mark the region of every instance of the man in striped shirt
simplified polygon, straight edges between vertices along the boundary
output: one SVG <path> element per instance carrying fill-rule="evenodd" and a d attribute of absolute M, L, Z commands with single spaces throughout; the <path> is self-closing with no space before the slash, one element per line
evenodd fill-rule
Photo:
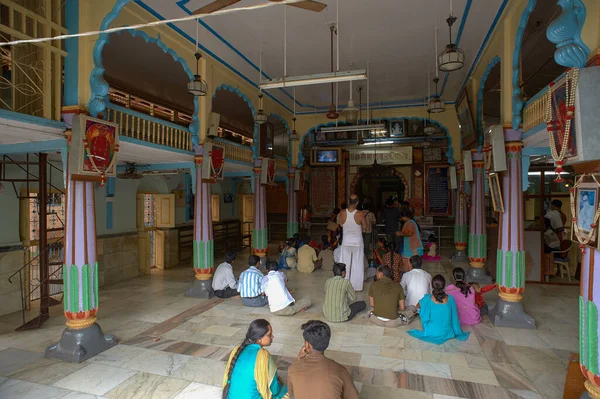
<path fill-rule="evenodd" d="M 331 322 L 342 322 L 351 320 L 358 313 L 366 309 L 366 303 L 362 301 L 355 302 L 349 305 L 348 300 L 352 301 L 356 300 L 356 294 L 349 280 L 345 280 L 346 272 L 346 265 L 343 263 L 334 263 L 333 270 L 334 277 L 327 280 L 325 286 L 326 294 L 323 309 L 324 314 L 327 320 Z"/>
<path fill-rule="evenodd" d="M 268 300 L 261 288 L 261 281 L 264 276 L 258 268 L 260 265 L 260 258 L 255 255 L 250 255 L 248 262 L 249 267 L 241 273 L 238 283 L 238 290 L 244 305 L 251 307 L 261 307 L 268 304 Z"/>

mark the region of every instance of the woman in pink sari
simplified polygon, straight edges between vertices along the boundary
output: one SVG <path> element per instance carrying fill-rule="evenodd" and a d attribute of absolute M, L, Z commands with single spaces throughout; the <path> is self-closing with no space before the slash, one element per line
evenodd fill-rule
<path fill-rule="evenodd" d="M 445 292 L 449 295 L 453 297 L 457 307 L 460 324 L 469 325 L 473 325 L 478 324 L 481 320 L 480 311 L 475 301 L 475 290 L 470 285 L 465 282 L 465 272 L 462 268 L 458 267 L 453 270 L 453 277 L 455 281 L 455 284 L 451 284 L 446 287 Z"/>

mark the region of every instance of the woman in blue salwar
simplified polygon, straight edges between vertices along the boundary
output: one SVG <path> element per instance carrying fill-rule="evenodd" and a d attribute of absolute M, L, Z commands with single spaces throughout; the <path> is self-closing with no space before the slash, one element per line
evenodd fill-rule
<path fill-rule="evenodd" d="M 432 294 L 426 294 L 418 303 L 419 313 L 424 331 L 418 330 L 410 330 L 406 333 L 416 338 L 435 344 L 440 345 L 450 339 L 456 338 L 461 341 L 467 340 L 469 336 L 469 332 L 464 333 L 461 328 L 456 305 L 452 296 L 448 296 L 445 292 L 445 281 L 444 277 L 438 274 L 432 278 Z"/>
<path fill-rule="evenodd" d="M 271 345 L 273 338 L 272 328 L 268 321 L 261 319 L 257 319 L 250 324 L 244 341 L 232 351 L 224 374 L 222 399 L 289 399 L 287 387 L 283 385 L 277 374 L 277 367 L 269 352 L 263 348 Z"/>

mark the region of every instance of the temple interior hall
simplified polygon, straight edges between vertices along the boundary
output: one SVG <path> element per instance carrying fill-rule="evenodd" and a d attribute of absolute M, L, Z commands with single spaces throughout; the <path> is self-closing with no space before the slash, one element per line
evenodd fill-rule
<path fill-rule="evenodd" d="M 600 399 L 600 273 L 594 273 L 600 247 L 600 0 L 0 0 L 0 399 L 256 399 L 353 398 L 494 399 Z M 312 379 L 297 370 L 324 357 L 338 364 Z M 345 385 L 334 395 L 319 378 L 341 379 Z M 317 332 L 328 335 L 326 349 L 317 351 Z M 433 338 L 434 327 L 451 331 L 443 339 Z M 433 316 L 446 308 L 448 318 Z"/>

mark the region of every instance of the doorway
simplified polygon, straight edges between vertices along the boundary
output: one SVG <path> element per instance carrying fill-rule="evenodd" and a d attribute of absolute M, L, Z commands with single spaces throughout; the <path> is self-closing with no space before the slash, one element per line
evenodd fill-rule
<path fill-rule="evenodd" d="M 138 254 L 139 272 L 146 274 L 150 274 L 153 269 L 164 270 L 165 266 L 165 229 L 175 227 L 175 196 L 170 194 L 137 193 L 137 217 L 138 243 Z"/>
<path fill-rule="evenodd" d="M 405 198 L 405 192 L 406 188 L 401 178 L 391 173 L 387 174 L 369 174 L 367 170 L 360 179 L 357 185 L 357 193 L 360 198 L 372 197 L 374 208 L 372 211 L 376 213 L 380 212 L 383 208 L 388 197 L 392 196 L 402 200 Z"/>

